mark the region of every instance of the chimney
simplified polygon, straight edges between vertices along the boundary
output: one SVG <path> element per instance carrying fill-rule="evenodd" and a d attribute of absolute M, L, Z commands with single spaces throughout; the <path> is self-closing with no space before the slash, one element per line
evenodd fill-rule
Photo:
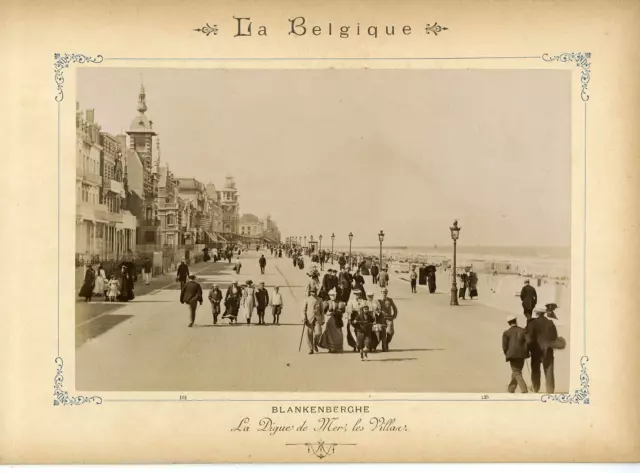
<path fill-rule="evenodd" d="M 94 121 L 95 109 L 87 109 L 86 112 L 86 121 L 89 123 L 94 123 Z"/>

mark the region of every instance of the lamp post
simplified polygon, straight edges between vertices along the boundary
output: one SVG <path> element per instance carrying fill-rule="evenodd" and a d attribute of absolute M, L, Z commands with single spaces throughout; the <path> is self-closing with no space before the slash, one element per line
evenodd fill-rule
<path fill-rule="evenodd" d="M 309 249 L 310 253 L 314 252 L 315 248 L 313 246 L 314 240 L 313 235 L 310 235 L 309 244 Z"/>
<path fill-rule="evenodd" d="M 349 238 L 349 267 L 353 266 L 352 265 L 352 246 L 353 234 L 351 231 L 348 236 Z"/>
<path fill-rule="evenodd" d="M 378 235 L 380 244 L 380 269 L 382 269 L 382 245 L 384 238 L 385 234 L 384 233 L 382 229 Z"/>
<path fill-rule="evenodd" d="M 332 233 L 331 238 L 332 243 L 331 250 L 331 263 L 333 266 L 334 262 L 334 245 L 335 235 L 336 234 Z"/>
<path fill-rule="evenodd" d="M 304 246 L 306 249 L 307 245 L 307 238 L 308 237 L 304 236 Z"/>
<path fill-rule="evenodd" d="M 322 249 L 322 236 L 320 233 L 319 238 L 319 251 L 323 250 Z"/>
<path fill-rule="evenodd" d="M 457 289 L 456 270 L 457 265 L 456 260 L 457 244 L 457 240 L 459 237 L 461 227 L 458 226 L 458 221 L 454 219 L 453 226 L 450 227 L 451 237 L 453 241 L 454 248 L 453 257 L 452 280 L 451 296 L 450 305 L 458 305 Z"/>

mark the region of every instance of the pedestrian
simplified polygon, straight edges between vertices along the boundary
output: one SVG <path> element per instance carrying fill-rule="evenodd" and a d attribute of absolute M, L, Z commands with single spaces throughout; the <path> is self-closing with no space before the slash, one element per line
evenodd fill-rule
<path fill-rule="evenodd" d="M 351 284 L 352 278 L 350 274 L 346 268 L 343 271 L 342 269 L 339 278 L 339 282 L 340 296 L 338 300 L 344 302 L 348 305 L 351 297 Z"/>
<path fill-rule="evenodd" d="M 528 278 L 524 280 L 524 285 L 521 291 L 520 296 L 525 317 L 528 319 L 531 319 L 534 309 L 537 304 L 537 293 L 534 287 L 530 286 L 530 279 Z"/>
<path fill-rule="evenodd" d="M 267 262 L 265 257 L 263 253 L 259 259 L 259 263 L 261 274 L 263 274 L 265 273 L 265 269 Z"/>
<path fill-rule="evenodd" d="M 541 385 L 541 364 L 544 371 L 546 388 L 546 393 L 554 393 L 555 388 L 554 369 L 554 346 L 558 341 L 557 329 L 553 321 L 546 317 L 546 311 L 543 309 L 536 310 L 537 318 L 532 319 L 528 324 L 525 332 L 528 339 L 529 348 L 531 355 L 531 376 L 533 391 L 537 393 L 540 389 Z"/>
<path fill-rule="evenodd" d="M 478 277 L 476 273 L 470 268 L 467 273 L 468 277 L 468 282 L 470 299 L 473 300 L 473 298 L 478 296 L 477 285 L 478 281 Z"/>
<path fill-rule="evenodd" d="M 389 282 L 388 267 L 384 268 L 383 267 L 378 277 L 378 283 L 381 288 L 383 288 L 387 287 Z"/>
<path fill-rule="evenodd" d="M 395 320 L 398 315 L 398 309 L 393 299 L 388 296 L 388 288 L 382 288 L 382 297 L 379 301 L 380 310 L 386 322 L 386 329 L 385 333 L 386 349 L 383 343 L 383 351 L 387 351 L 390 343 L 395 333 Z"/>
<path fill-rule="evenodd" d="M 119 295 L 119 290 L 120 284 L 114 273 L 112 275 L 107 284 L 108 288 L 107 296 L 109 301 L 114 302 Z"/>
<path fill-rule="evenodd" d="M 328 293 L 329 300 L 325 301 L 323 305 L 323 310 L 325 314 L 329 314 L 334 311 L 338 309 L 339 302 L 336 299 L 337 295 L 337 291 L 335 289 L 331 289 Z M 346 303 L 345 306 L 346 308 Z"/>
<path fill-rule="evenodd" d="M 374 292 L 370 290 L 366 292 L 366 298 L 365 303 L 369 309 L 369 313 L 373 316 L 373 323 L 369 341 L 369 351 L 373 352 L 376 351 L 377 347 L 380 342 L 380 337 L 379 337 L 382 327 L 378 326 L 378 320 L 382 319 L 380 307 L 378 301 L 374 300 Z M 380 323 L 384 323 L 384 319 Z"/>
<path fill-rule="evenodd" d="M 279 291 L 279 286 L 275 286 L 274 291 L 271 298 L 272 314 L 273 318 L 273 324 L 280 325 L 279 318 L 282 312 L 283 306 L 283 301 L 281 293 Z"/>
<path fill-rule="evenodd" d="M 217 320 L 221 310 L 221 302 L 223 297 L 222 293 L 217 284 L 213 284 L 208 295 L 208 298 L 211 304 L 213 320 L 214 325 L 217 324 Z"/>
<path fill-rule="evenodd" d="M 317 292 L 315 288 L 311 288 L 309 296 L 305 299 L 303 309 L 303 321 L 307 335 L 307 340 L 309 348 L 309 354 L 314 354 L 314 352 L 318 352 L 318 343 L 322 333 L 322 327 L 324 323 L 323 305 L 321 300 L 317 296 Z"/>
<path fill-rule="evenodd" d="M 417 280 L 418 276 L 416 270 L 416 265 L 412 266 L 409 274 L 411 290 L 412 293 L 417 293 Z"/>
<path fill-rule="evenodd" d="M 229 318 L 229 323 L 232 324 L 236 323 L 240 307 L 242 292 L 236 279 L 227 289 L 225 297 L 225 311 L 222 318 Z"/>
<path fill-rule="evenodd" d="M 427 274 L 427 279 L 429 291 L 430 295 L 431 294 L 435 293 L 436 289 L 436 271 L 435 267 L 431 267 L 429 272 Z"/>
<path fill-rule="evenodd" d="M 339 258 L 338 261 L 340 270 L 342 271 L 345 269 L 346 263 L 346 258 L 344 253 L 342 253 Z"/>
<path fill-rule="evenodd" d="M 327 350 L 331 353 L 341 353 L 343 350 L 343 337 L 342 328 L 344 324 L 343 321 L 343 315 L 346 305 L 342 302 L 337 305 L 329 304 L 330 308 L 325 328 L 320 338 L 318 345 L 322 348 Z M 328 305 L 325 302 L 325 307 Z"/>
<path fill-rule="evenodd" d="M 324 275 L 322 279 L 321 299 L 325 300 L 329 299 L 329 292 L 334 289 L 333 284 L 333 276 L 332 271 L 330 268 Z"/>
<path fill-rule="evenodd" d="M 235 274 L 240 274 L 240 272 L 242 265 L 240 258 L 238 257 L 234 266 L 234 271 L 237 273 Z"/>
<path fill-rule="evenodd" d="M 517 317 L 514 315 L 509 315 L 506 320 L 510 328 L 503 332 L 502 339 L 502 347 L 506 361 L 510 363 L 512 373 L 510 382 L 508 386 L 508 392 L 514 393 L 518 385 L 522 393 L 527 393 L 528 390 L 522 374 L 525 361 L 529 357 L 529 353 L 525 331 L 523 328 L 517 326 Z"/>
<path fill-rule="evenodd" d="M 376 284 L 378 283 L 379 269 L 378 265 L 376 261 L 373 261 L 372 265 L 371 266 L 370 271 L 372 278 L 372 284 Z"/>
<path fill-rule="evenodd" d="M 469 281 L 468 275 L 465 270 L 459 277 L 461 280 L 461 287 L 459 288 L 459 292 L 458 297 L 464 299 L 462 300 L 466 299 L 466 295 L 468 287 Z"/>
<path fill-rule="evenodd" d="M 256 304 L 255 297 L 255 293 L 256 291 L 254 286 L 252 280 L 247 280 L 246 285 L 242 292 L 242 299 L 241 306 L 244 311 L 245 316 L 247 325 L 251 323 L 252 314 Z"/>
<path fill-rule="evenodd" d="M 310 293 L 310 289 L 314 287 L 316 294 L 320 293 L 322 287 L 319 281 L 319 272 L 314 268 L 306 275 L 308 275 L 310 279 L 305 288 L 304 295 L 306 297 L 308 297 Z"/>
<path fill-rule="evenodd" d="M 106 276 L 105 272 L 101 264 L 99 264 L 97 269 L 95 272 L 95 282 L 93 290 L 93 295 L 105 296 Z"/>
<path fill-rule="evenodd" d="M 189 275 L 189 281 L 184 286 L 181 291 L 180 300 L 180 304 L 186 304 L 189 306 L 190 320 L 188 327 L 192 327 L 194 325 L 196 314 L 196 309 L 199 302 L 201 306 L 203 302 L 202 289 L 199 283 L 195 280 L 197 276 L 193 275 Z"/>
<path fill-rule="evenodd" d="M 180 289 L 182 290 L 184 287 L 190 274 L 189 269 L 187 265 L 185 260 L 183 259 L 179 265 L 177 269 L 177 272 L 176 281 L 180 283 Z"/>
<path fill-rule="evenodd" d="M 91 302 L 92 297 L 95 284 L 96 275 L 91 265 L 87 265 L 86 267 L 84 279 L 83 284 L 79 292 L 79 297 L 84 297 L 86 302 Z"/>
<path fill-rule="evenodd" d="M 319 260 L 320 258 L 320 268 L 323 272 L 324 271 L 324 267 L 325 261 L 326 259 L 324 250 L 323 249 L 320 253 Z"/>
<path fill-rule="evenodd" d="M 358 268 L 355 273 L 353 277 L 353 285 L 354 289 L 357 288 L 362 292 L 364 292 L 364 277 L 362 276 L 360 268 Z"/>
<path fill-rule="evenodd" d="M 268 292 L 265 287 L 265 283 L 260 281 L 259 287 L 255 292 L 255 301 L 257 313 L 259 320 L 258 325 L 265 325 L 265 320 L 264 320 L 266 308 L 268 307 L 269 303 L 269 296 Z"/>
<path fill-rule="evenodd" d="M 148 257 L 145 260 L 143 267 L 143 280 L 146 285 L 149 285 L 152 275 L 152 265 Z"/>
<path fill-rule="evenodd" d="M 128 262 L 123 262 L 120 266 L 120 288 L 119 301 L 126 302 L 134 299 L 133 289 L 134 283 L 132 274 L 132 267 L 133 265 Z"/>
<path fill-rule="evenodd" d="M 371 343 L 372 328 L 375 321 L 372 313 L 371 313 L 368 305 L 363 305 L 359 311 L 352 324 L 354 328 L 356 335 L 357 348 L 360 353 L 361 361 L 363 361 L 368 358 L 368 354 Z"/>

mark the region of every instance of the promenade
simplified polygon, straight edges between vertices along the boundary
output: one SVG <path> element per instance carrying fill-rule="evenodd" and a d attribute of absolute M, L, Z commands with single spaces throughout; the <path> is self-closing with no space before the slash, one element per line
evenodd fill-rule
<path fill-rule="evenodd" d="M 347 351 L 341 354 L 320 353 L 309 356 L 305 340 L 299 352 L 303 295 L 310 263 L 307 258 L 304 271 L 294 268 L 289 258 L 273 258 L 266 250 L 267 263 L 266 274 L 261 277 L 258 262 L 260 253 L 250 251 L 242 254 L 242 273 L 237 277 L 227 262 L 205 263 L 193 267 L 205 292 L 205 303 L 199 307 L 194 328 L 188 328 L 188 308 L 179 303 L 179 287 L 172 281 L 155 287 L 147 294 L 139 293 L 140 284 L 136 284 L 136 299 L 101 313 L 92 321 L 86 318 L 77 321 L 81 335 L 76 352 L 76 388 L 81 391 L 270 391 L 379 392 L 450 392 L 503 393 L 510 378 L 510 369 L 501 351 L 501 334 L 507 328 L 505 311 L 483 305 L 481 286 L 479 300 L 461 300 L 458 307 L 449 306 L 450 295 L 447 279 L 440 277 L 437 294 L 429 294 L 426 288 L 419 286 L 417 294 L 410 294 L 409 283 L 392 274 L 389 295 L 395 300 L 399 310 L 395 335 L 389 352 L 369 354 L 369 361 L 361 362 L 359 354 Z M 273 285 L 280 285 L 285 305 L 278 327 L 270 325 L 271 317 L 269 308 L 264 326 L 240 324 L 229 327 L 226 319 L 214 326 L 206 293 L 215 281 L 223 291 L 233 279 L 264 281 L 271 294 Z M 556 352 L 556 392 L 567 392 L 569 385 L 569 350 Z M 559 326 L 559 334 L 569 340 L 568 324 Z M 106 330 L 93 329 L 91 324 L 101 324 Z M 524 379 L 530 382 L 530 375 L 525 366 Z M 367 275 L 365 288 L 373 287 Z"/>

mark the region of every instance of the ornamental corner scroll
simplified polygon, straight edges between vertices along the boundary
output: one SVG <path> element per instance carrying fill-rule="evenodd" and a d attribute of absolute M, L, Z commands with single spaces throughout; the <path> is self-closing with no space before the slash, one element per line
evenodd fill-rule
<path fill-rule="evenodd" d="M 542 59 L 547 62 L 551 62 L 555 61 L 564 63 L 575 62 L 576 66 L 581 68 L 582 70 L 580 81 L 581 81 L 581 99 L 586 102 L 590 97 L 587 90 L 590 81 L 591 65 L 590 58 L 591 60 L 591 52 L 575 52 L 573 53 L 563 53 L 555 56 L 551 56 L 547 53 L 542 54 Z"/>
<path fill-rule="evenodd" d="M 590 404 L 589 377 L 587 371 L 587 363 L 589 359 L 587 356 L 583 356 L 580 360 L 581 369 L 580 378 L 581 387 L 572 393 L 562 394 L 546 394 L 541 397 L 541 401 L 545 403 L 549 401 L 553 401 L 568 404 Z"/>
<path fill-rule="evenodd" d="M 91 403 L 98 405 L 102 404 L 103 400 L 100 396 L 72 396 L 64 389 L 63 385 L 64 381 L 63 370 L 64 363 L 62 357 L 58 357 L 54 360 L 57 366 L 57 372 L 54 378 L 54 395 L 53 406 L 69 406 L 86 404 Z"/>
<path fill-rule="evenodd" d="M 65 80 L 64 77 L 64 69 L 68 68 L 70 64 L 77 63 L 81 64 L 86 63 L 101 63 L 104 59 L 102 55 L 100 55 L 93 57 L 82 54 L 70 53 L 54 53 L 54 75 L 56 86 L 58 91 L 55 97 L 56 102 L 61 102 L 64 97 L 64 93 L 63 89 Z"/>

